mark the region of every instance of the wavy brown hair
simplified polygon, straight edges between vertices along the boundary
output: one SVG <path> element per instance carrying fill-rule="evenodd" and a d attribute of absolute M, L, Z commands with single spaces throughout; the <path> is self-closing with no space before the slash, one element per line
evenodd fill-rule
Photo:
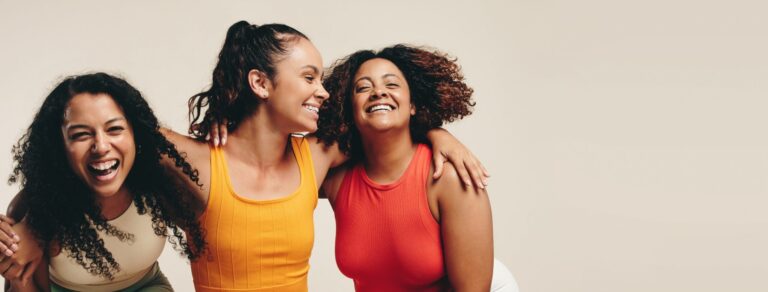
<path fill-rule="evenodd" d="M 319 129 L 315 135 L 326 144 L 337 142 L 341 150 L 355 160 L 362 158 L 362 147 L 360 135 L 354 123 L 351 101 L 354 93 L 354 77 L 361 65 L 369 60 L 377 58 L 386 59 L 393 63 L 402 71 L 410 89 L 411 100 L 417 112 L 410 120 L 410 133 L 415 142 L 426 143 L 426 133 L 430 130 L 471 114 L 474 103 L 471 98 L 473 91 L 465 82 L 456 59 L 440 51 L 400 44 L 377 51 L 362 50 L 336 61 L 330 68 L 330 72 L 324 80 L 324 86 L 330 94 L 330 98 L 324 103 L 320 111 Z"/>
<path fill-rule="evenodd" d="M 167 157 L 192 181 L 199 185 L 197 172 L 159 131 L 159 123 L 153 112 L 138 90 L 122 79 L 103 73 L 67 77 L 60 82 L 46 98 L 26 132 L 13 148 L 14 167 L 8 183 L 20 182 L 23 189 L 12 212 L 14 217 L 24 217 L 31 231 L 45 248 L 55 241 L 79 264 L 92 274 L 111 279 L 120 267 L 96 231 L 102 231 L 123 241 L 131 241 L 134 235 L 122 231 L 110 224 L 102 215 L 94 194 L 86 184 L 76 176 L 68 162 L 61 128 L 66 110 L 72 97 L 82 93 L 105 94 L 111 97 L 121 108 L 134 133 L 136 156 L 134 163 L 124 183 L 133 197 L 133 202 L 139 214 L 151 214 L 154 233 L 159 236 L 166 236 L 174 247 L 190 259 L 196 259 L 205 247 L 204 233 L 192 208 L 194 193 L 184 187 L 177 177 L 161 165 L 162 156 Z"/>
<path fill-rule="evenodd" d="M 309 40 L 305 35 L 295 29 L 283 24 L 268 24 L 260 26 L 243 21 L 239 21 L 229 28 L 215 68 L 212 75 L 212 83 L 210 88 L 191 97 L 188 102 L 190 123 L 189 134 L 200 140 L 208 135 L 211 127 L 211 123 L 220 119 L 228 119 L 228 131 L 236 129 L 240 122 L 254 111 L 260 102 L 251 89 L 248 83 L 248 75 L 251 70 L 255 69 L 265 73 L 270 80 L 275 81 L 276 70 L 275 65 L 290 49 L 290 45 L 301 38 Z"/>

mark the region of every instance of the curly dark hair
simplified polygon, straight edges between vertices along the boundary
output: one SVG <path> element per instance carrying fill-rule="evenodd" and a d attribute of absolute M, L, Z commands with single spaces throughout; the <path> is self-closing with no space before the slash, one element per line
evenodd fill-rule
<path fill-rule="evenodd" d="M 103 73 L 85 75 L 67 77 L 47 96 L 29 128 L 13 148 L 14 168 L 8 180 L 9 184 L 19 182 L 23 189 L 18 200 L 31 230 L 44 248 L 55 240 L 79 264 L 92 274 L 111 279 L 120 268 L 96 231 L 103 231 L 124 241 L 132 239 L 133 235 L 122 231 L 109 224 L 103 216 L 93 193 L 85 183 L 75 175 L 68 162 L 61 130 L 66 108 L 73 97 L 82 93 L 107 94 L 119 105 L 133 129 L 136 148 L 136 159 L 124 183 L 132 195 L 139 214 L 151 213 L 153 232 L 159 236 L 167 236 L 173 247 L 190 259 L 196 259 L 205 247 L 204 232 L 198 222 L 192 207 L 193 192 L 182 186 L 180 178 L 161 166 L 161 155 L 169 157 L 190 180 L 199 185 L 197 172 L 159 131 L 159 123 L 153 112 L 138 90 L 122 79 Z"/>
<path fill-rule="evenodd" d="M 465 82 L 459 66 L 454 59 L 441 52 L 402 44 L 398 44 L 383 49 L 378 52 L 370 50 L 361 50 L 336 61 L 331 67 L 323 83 L 330 96 L 320 109 L 317 137 L 326 144 L 338 143 L 341 150 L 355 160 L 362 158 L 362 147 L 360 135 L 354 123 L 351 100 L 354 93 L 354 77 L 361 65 L 371 59 L 379 58 L 388 60 L 394 64 L 402 71 L 410 89 L 411 100 L 417 112 L 410 120 L 410 128 L 411 136 L 415 142 L 426 143 L 426 133 L 430 130 L 471 114 L 474 103 L 471 98 L 473 91 Z"/>
<path fill-rule="evenodd" d="M 234 130 L 242 120 L 256 109 L 260 101 L 253 93 L 248 83 L 248 75 L 251 70 L 255 69 L 265 73 L 269 79 L 274 81 L 276 73 L 275 63 L 290 50 L 289 45 L 302 38 L 309 40 L 304 34 L 289 26 L 282 24 L 266 24 L 260 26 L 243 21 L 239 21 L 229 28 L 215 68 L 212 75 L 212 83 L 210 89 L 197 94 L 191 97 L 188 102 L 190 123 L 189 134 L 199 140 L 207 136 L 212 122 L 219 119 L 227 119 L 229 123 L 228 127 L 230 131 Z"/>

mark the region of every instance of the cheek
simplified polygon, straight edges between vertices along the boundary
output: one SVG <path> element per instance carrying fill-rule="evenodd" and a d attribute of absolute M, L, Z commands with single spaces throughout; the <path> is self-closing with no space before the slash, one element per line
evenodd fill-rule
<path fill-rule="evenodd" d="M 352 108 L 351 110 L 355 112 L 353 113 L 359 114 L 364 112 L 364 108 L 363 107 L 367 98 L 368 97 L 363 94 L 358 94 L 354 96 L 353 97 L 351 103 L 350 103 Z"/>
<path fill-rule="evenodd" d="M 354 98 L 350 104 L 351 109 L 344 109 L 351 113 L 352 117 L 353 126 L 360 124 L 365 114 L 361 103 L 359 103 L 357 97 Z"/>
<path fill-rule="evenodd" d="M 137 150 L 136 144 L 135 144 L 133 135 L 127 135 L 121 139 L 124 139 L 121 143 L 121 147 L 124 152 L 125 156 L 135 157 L 137 153 L 136 154 Z"/>
<path fill-rule="evenodd" d="M 415 106 L 411 101 L 409 94 L 402 92 L 397 92 L 394 96 L 395 100 L 396 99 L 399 106 L 400 111 L 402 112 L 402 110 L 407 109 L 411 116 L 415 114 Z"/>

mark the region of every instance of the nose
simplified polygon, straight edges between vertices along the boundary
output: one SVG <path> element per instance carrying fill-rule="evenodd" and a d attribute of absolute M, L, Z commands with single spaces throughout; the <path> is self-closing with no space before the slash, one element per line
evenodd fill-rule
<path fill-rule="evenodd" d="M 315 94 L 316 96 L 317 97 L 323 100 L 327 100 L 329 98 L 329 94 L 322 84 L 321 83 Z"/>
<path fill-rule="evenodd" d="M 372 93 L 369 98 L 370 100 L 374 100 L 386 97 L 388 97 L 388 95 L 387 91 L 381 88 L 377 88 L 372 91 L 373 95 Z"/>
<path fill-rule="evenodd" d="M 101 156 L 107 153 L 111 150 L 111 145 L 108 138 L 105 133 L 97 133 L 94 138 L 94 141 L 91 147 L 91 152 L 94 154 Z"/>

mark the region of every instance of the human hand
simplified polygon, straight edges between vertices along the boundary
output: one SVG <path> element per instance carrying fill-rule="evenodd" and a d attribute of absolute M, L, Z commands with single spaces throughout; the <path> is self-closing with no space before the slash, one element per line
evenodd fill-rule
<path fill-rule="evenodd" d="M 451 162 L 456 170 L 460 178 L 468 188 L 473 186 L 483 189 L 488 185 L 487 180 L 490 176 L 488 172 L 477 157 L 464 145 L 449 133 L 441 129 L 430 131 L 433 151 L 433 161 L 435 169 L 433 177 L 435 179 L 439 178 L 442 174 L 443 168 L 443 164 L 447 161 Z"/>
<path fill-rule="evenodd" d="M 21 239 L 17 245 L 17 250 L 10 256 L 5 256 L 0 262 L 0 272 L 5 279 L 11 281 L 21 281 L 22 285 L 27 285 L 32 276 L 43 258 L 43 250 L 37 240 L 27 227 L 26 222 L 22 222 L 13 226 L 13 230 L 17 236 Z"/>

